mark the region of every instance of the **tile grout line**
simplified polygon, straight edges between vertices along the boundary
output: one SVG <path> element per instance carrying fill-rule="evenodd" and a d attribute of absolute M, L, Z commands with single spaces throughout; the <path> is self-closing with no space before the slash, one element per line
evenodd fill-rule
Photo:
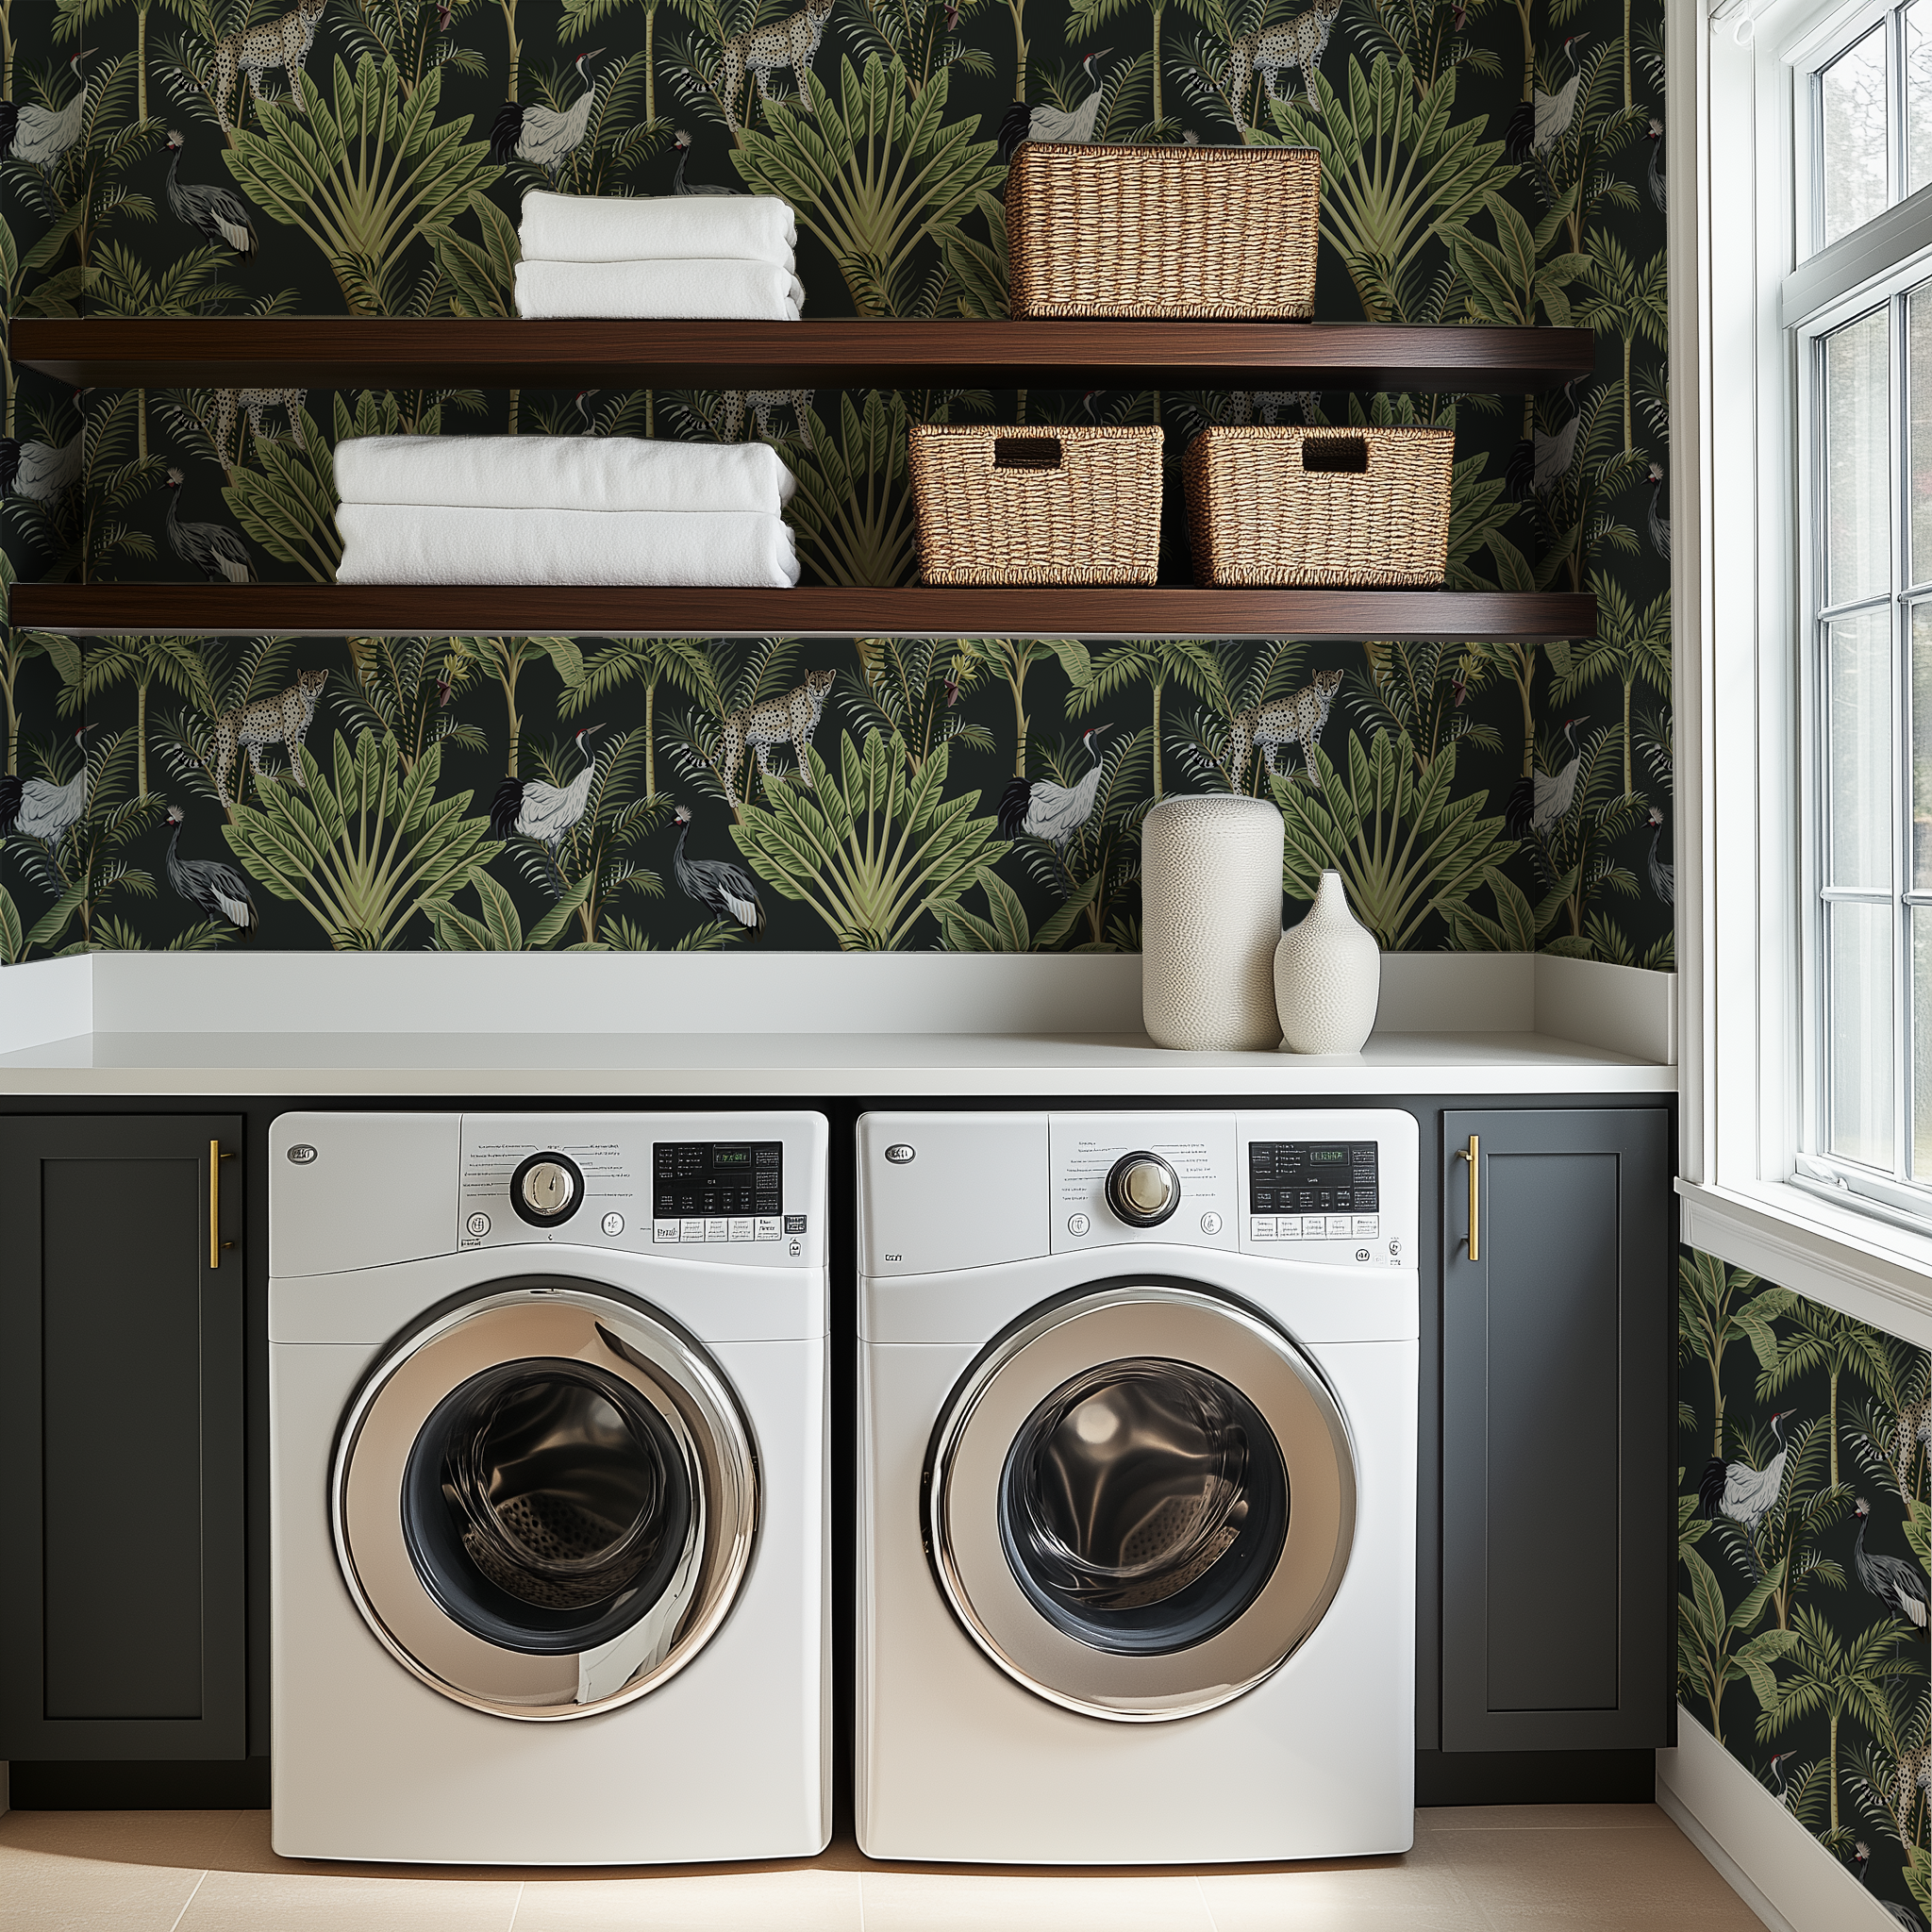
<path fill-rule="evenodd" d="M 505 1928 L 505 1932 L 515 1932 L 516 1922 L 521 1912 L 521 1907 L 527 1881 L 518 1881 L 516 1890 L 516 1894 L 509 1918 Z"/>
<path fill-rule="evenodd" d="M 1210 1932 L 1219 1932 L 1218 1921 L 1214 1913 L 1211 1903 L 1205 1890 L 1202 1874 L 1197 1872 L 1192 1876 L 1208 1924 Z"/>
<path fill-rule="evenodd" d="M 183 1904 L 170 1926 L 169 1932 L 175 1932 L 208 1875 L 208 1869 L 204 1869 L 197 1876 L 196 1884 Z"/>

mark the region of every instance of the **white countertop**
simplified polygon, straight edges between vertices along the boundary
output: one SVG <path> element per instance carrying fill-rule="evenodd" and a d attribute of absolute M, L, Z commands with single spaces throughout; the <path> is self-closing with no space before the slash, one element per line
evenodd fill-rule
<path fill-rule="evenodd" d="M 1135 1034 L 783 1033 L 89 1032 L 0 1054 L 0 1096 L 520 1096 L 834 1098 L 1368 1095 L 1409 1092 L 1660 1094 L 1675 1091 L 1677 1068 L 1539 1033 L 1493 1031 L 1375 1033 L 1358 1056 L 1168 1051 Z"/>

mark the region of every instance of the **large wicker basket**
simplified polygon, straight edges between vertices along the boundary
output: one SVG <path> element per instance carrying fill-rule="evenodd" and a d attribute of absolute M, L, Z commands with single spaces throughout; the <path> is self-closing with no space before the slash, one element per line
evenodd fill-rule
<path fill-rule="evenodd" d="M 1021 148 L 1009 170 L 1006 197 L 1010 315 L 1015 318 L 1119 317 L 1158 319 L 1306 320 L 1313 313 L 1321 158 L 1314 149 L 1275 147 L 1132 146 L 1028 143 Z"/>
<path fill-rule="evenodd" d="M 1448 428 L 1215 427 L 1197 436 L 1185 453 L 1184 469 L 1194 581 L 1213 586 L 1425 587 L 1442 584 L 1446 569 L 1454 435 Z"/>
<path fill-rule="evenodd" d="M 1157 576 L 1162 486 L 1161 430 L 1157 427 L 1020 427 L 914 425 L 909 432 L 909 464 L 919 516 L 923 579 L 928 585 L 1153 585 Z"/>

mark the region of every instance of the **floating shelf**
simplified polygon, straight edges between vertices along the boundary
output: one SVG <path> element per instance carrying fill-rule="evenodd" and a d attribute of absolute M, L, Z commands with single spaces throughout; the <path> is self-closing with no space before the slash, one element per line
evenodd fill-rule
<path fill-rule="evenodd" d="M 493 388 L 990 387 L 1111 388 L 1291 388 L 1340 391 L 1518 393 L 1557 387 L 1594 369 L 1594 340 L 1589 329 L 1303 323 L 803 321 L 795 324 L 587 321 L 551 322 L 218 317 L 185 319 L 16 319 L 9 346 L 14 361 L 75 386 L 132 387 Z"/>
<path fill-rule="evenodd" d="M 1535 641 L 1594 636 L 1595 598 L 1588 593 L 1523 594 L 1425 591 L 1208 590 L 1184 588 L 669 590 L 562 587 L 225 586 L 17 584 L 11 592 L 11 622 L 23 628 L 82 634 L 244 635 L 508 634 L 763 636 L 1274 637 L 1314 640 L 1432 639 Z"/>

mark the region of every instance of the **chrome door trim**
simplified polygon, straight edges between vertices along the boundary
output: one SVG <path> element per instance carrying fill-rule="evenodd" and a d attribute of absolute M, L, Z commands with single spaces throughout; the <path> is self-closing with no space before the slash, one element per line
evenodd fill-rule
<path fill-rule="evenodd" d="M 1287 1335 L 1245 1304 L 1188 1283 L 1144 1278 L 1088 1286 L 1037 1307 L 983 1351 L 950 1395 L 930 1441 L 922 1483 L 922 1533 L 936 1584 L 960 1628 L 1001 1671 L 1025 1689 L 1071 1711 L 1117 1722 L 1167 1723 L 1233 1701 L 1276 1671 L 1319 1624 L 1339 1588 L 1351 1553 L 1357 1509 L 1357 1463 L 1345 1419 L 1322 1375 Z M 1074 1374 L 1111 1360 L 1151 1357 L 1173 1359 L 1218 1374 L 1252 1404 L 1273 1432 L 1288 1471 L 1290 1517 L 1284 1547 L 1270 1577 L 1236 1619 L 1191 1648 L 1162 1655 L 1134 1656 L 1100 1651 L 1046 1622 L 1013 1575 L 998 1527 L 998 1502 L 1008 1452 L 1035 1408 Z"/>
<path fill-rule="evenodd" d="M 696 1657 L 727 1618 L 747 1574 L 761 1520 L 761 1483 L 754 1438 L 737 1396 L 697 1340 L 660 1311 L 617 1289 L 558 1277 L 522 1277 L 454 1297 L 384 1349 L 346 1409 L 331 1457 L 328 1505 L 338 1564 L 352 1599 L 375 1636 L 411 1674 L 443 1696 L 480 1711 L 520 1721 L 566 1721 L 617 1708 L 667 1682 Z M 679 1453 L 693 1503 L 685 1546 L 655 1606 L 610 1641 L 575 1653 L 531 1655 L 491 1643 L 450 1619 L 419 1574 L 405 1535 L 401 1499 L 404 1474 L 419 1431 L 442 1398 L 475 1374 L 506 1362 L 534 1358 L 583 1360 L 625 1381 L 656 1407 Z"/>

